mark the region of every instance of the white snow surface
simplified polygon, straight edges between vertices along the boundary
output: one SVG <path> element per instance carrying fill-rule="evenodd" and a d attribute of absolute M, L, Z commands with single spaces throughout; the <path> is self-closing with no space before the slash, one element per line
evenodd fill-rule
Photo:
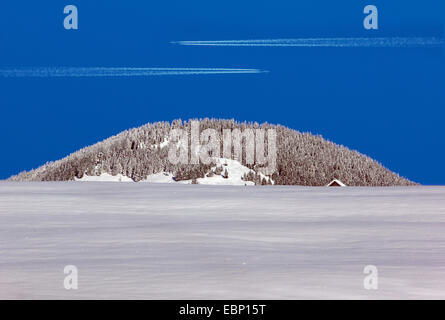
<path fill-rule="evenodd" d="M 158 183 L 175 183 L 174 177 L 173 174 L 165 172 L 162 172 L 158 173 L 149 175 L 146 179 L 141 181 L 141 182 Z"/>
<path fill-rule="evenodd" d="M 103 173 L 97 176 L 90 176 L 86 174 L 84 174 L 82 178 L 80 178 L 74 177 L 75 181 L 88 182 L 132 182 L 134 181 L 130 178 L 121 174 L 118 174 L 114 176 L 107 173 Z"/>
<path fill-rule="evenodd" d="M 262 186 L 243 187 L 140 183 L 66 182 L 25 183 L 0 182 L 0 299 L 102 299 L 106 298 L 129 299 L 354 299 L 445 299 L 445 187 L 349 188 Z M 79 290 L 65 290 L 63 286 L 65 265 L 75 265 L 79 272 Z M 376 265 L 379 276 L 379 290 L 364 290 L 365 265 Z"/>
<path fill-rule="evenodd" d="M 341 187 L 345 187 L 346 185 L 341 181 L 337 179 L 333 179 L 330 183 L 325 186 L 331 186 L 331 185 L 336 183 L 337 184 Z"/>
<path fill-rule="evenodd" d="M 217 158 L 214 160 L 216 165 L 210 170 L 216 170 L 217 166 L 224 168 L 222 174 L 218 175 L 216 174 L 211 177 L 206 176 L 206 177 L 197 179 L 198 184 L 215 185 L 254 185 L 254 183 L 250 181 L 246 181 L 242 180 L 243 175 L 248 173 L 252 170 L 243 165 L 239 161 L 228 159 L 220 158 Z M 224 178 L 223 174 L 226 169 L 228 173 L 228 178 Z"/>

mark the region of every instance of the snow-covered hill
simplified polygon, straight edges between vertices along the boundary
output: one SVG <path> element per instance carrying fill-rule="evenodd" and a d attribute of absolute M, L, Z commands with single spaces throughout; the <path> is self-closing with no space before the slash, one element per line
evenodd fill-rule
<path fill-rule="evenodd" d="M 257 185 L 266 184 L 285 185 L 324 186 L 336 178 L 349 186 L 398 186 L 415 185 L 414 183 L 389 170 L 376 161 L 358 152 L 325 140 L 320 136 L 299 132 L 279 125 L 238 122 L 231 120 L 201 119 L 199 123 L 202 130 L 211 129 L 222 138 L 225 130 L 243 132 L 247 130 L 273 130 L 276 134 L 276 161 L 275 171 L 267 178 L 261 174 L 263 165 L 246 163 L 246 156 L 239 162 L 232 161 L 239 158 L 232 156 L 227 163 L 228 177 L 221 176 L 221 172 L 208 164 L 172 163 L 168 158 L 170 146 L 179 144 L 170 140 L 170 132 L 177 129 L 190 133 L 194 120 L 187 121 L 159 122 L 128 130 L 94 145 L 82 149 L 60 160 L 48 163 L 36 169 L 13 176 L 8 180 L 15 181 L 128 181 L 171 182 L 172 178 L 176 181 L 184 183 L 196 182 L 202 184 L 231 184 L 244 185 L 253 183 Z M 249 168 L 255 172 L 253 176 L 248 172 Z M 220 153 L 219 157 L 230 158 Z M 190 152 L 187 156 L 191 156 L 191 148 L 186 152 Z M 212 176 L 211 170 L 217 173 Z"/>

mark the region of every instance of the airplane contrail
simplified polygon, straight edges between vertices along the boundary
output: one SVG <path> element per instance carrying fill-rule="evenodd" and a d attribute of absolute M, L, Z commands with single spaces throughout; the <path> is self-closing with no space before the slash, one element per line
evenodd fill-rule
<path fill-rule="evenodd" d="M 218 68 L 140 68 L 118 67 L 30 67 L 28 68 L 0 68 L 0 77 L 139 77 L 152 76 L 175 75 L 201 75 L 224 74 L 253 74 L 267 72 L 263 70 L 255 69 Z"/>
<path fill-rule="evenodd" d="M 181 45 L 192 46 L 238 46 L 269 47 L 444 47 L 444 42 L 443 38 L 431 37 L 384 37 L 376 38 L 372 37 L 352 38 L 346 38 L 308 38 L 286 39 L 245 40 L 227 40 L 205 41 L 177 41 L 172 43 Z"/>

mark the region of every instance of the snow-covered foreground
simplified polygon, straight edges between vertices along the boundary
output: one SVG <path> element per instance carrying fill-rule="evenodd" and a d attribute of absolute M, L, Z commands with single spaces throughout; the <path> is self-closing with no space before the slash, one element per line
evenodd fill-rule
<path fill-rule="evenodd" d="M 243 187 L 137 183 L 70 182 L 66 183 L 0 183 L 0 298 L 50 298 L 73 299 L 82 298 L 221 299 L 368 298 L 445 298 L 445 187 L 369 188 Z M 64 265 L 76 265 L 79 272 L 79 290 L 64 290 Z M 363 286 L 365 265 L 374 265 L 378 268 L 379 290 L 365 290 Z"/>

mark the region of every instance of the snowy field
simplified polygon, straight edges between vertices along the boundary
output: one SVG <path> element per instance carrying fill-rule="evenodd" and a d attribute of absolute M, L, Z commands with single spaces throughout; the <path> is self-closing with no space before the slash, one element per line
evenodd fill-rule
<path fill-rule="evenodd" d="M 375 188 L 332 188 L 213 186 L 170 184 L 95 182 L 45 183 L 6 183 L 0 183 L 0 299 L 58 298 L 63 299 L 93 298 L 182 299 L 305 299 L 313 298 L 360 299 L 426 298 L 445 299 L 445 187 Z M 76 265 L 79 272 L 79 290 L 64 290 L 64 265 Z M 367 264 L 378 267 L 378 290 L 365 290 L 363 269 Z"/>

